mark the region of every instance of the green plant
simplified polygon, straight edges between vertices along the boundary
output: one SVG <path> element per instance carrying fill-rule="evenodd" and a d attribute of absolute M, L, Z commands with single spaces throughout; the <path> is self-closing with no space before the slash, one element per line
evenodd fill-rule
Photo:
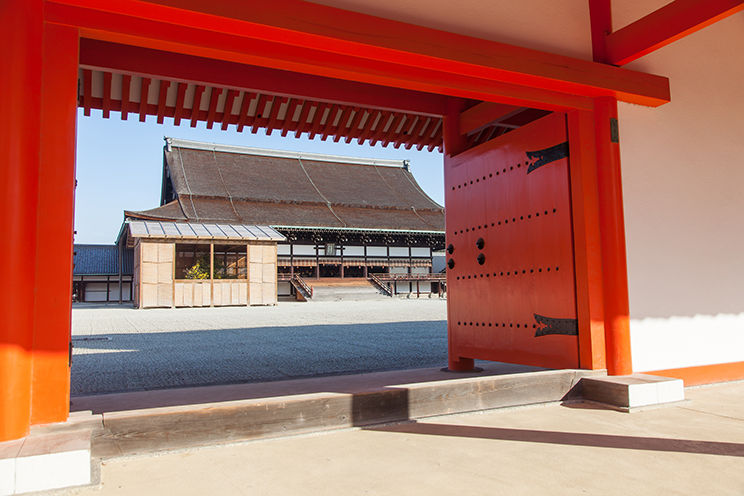
<path fill-rule="evenodd" d="M 210 275 L 209 273 L 208 264 L 206 268 L 202 265 L 203 261 L 199 260 L 193 266 L 186 270 L 185 275 L 185 279 L 209 279 Z"/>

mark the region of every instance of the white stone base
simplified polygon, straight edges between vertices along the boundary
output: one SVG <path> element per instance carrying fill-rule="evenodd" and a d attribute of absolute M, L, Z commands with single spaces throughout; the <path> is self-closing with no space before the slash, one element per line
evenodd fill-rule
<path fill-rule="evenodd" d="M 90 484 L 91 476 L 90 430 L 61 433 L 32 434 L 25 438 L 0 444 L 0 496 L 10 495 Z"/>
<path fill-rule="evenodd" d="M 631 410 L 635 408 L 674 403 L 684 400 L 684 388 L 682 379 L 677 379 L 640 374 L 635 374 L 626 376 L 587 377 L 582 379 L 582 395 L 587 400 L 606 404 L 623 409 Z"/>

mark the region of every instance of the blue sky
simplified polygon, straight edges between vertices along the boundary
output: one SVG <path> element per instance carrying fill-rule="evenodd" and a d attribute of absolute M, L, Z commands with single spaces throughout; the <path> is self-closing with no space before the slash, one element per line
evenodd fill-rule
<path fill-rule="evenodd" d="M 188 121 L 182 121 L 182 126 L 172 126 L 172 119 L 165 118 L 165 124 L 157 124 L 154 116 L 148 116 L 145 123 L 139 122 L 137 115 L 130 114 L 128 121 L 122 121 L 118 113 L 112 113 L 109 119 L 101 118 L 101 111 L 93 111 L 91 116 L 85 117 L 80 109 L 78 115 L 76 176 L 78 181 L 75 204 L 75 243 L 113 243 L 122 223 L 124 210 L 142 210 L 158 206 L 160 200 L 163 136 L 217 143 L 351 156 L 410 160 L 412 173 L 423 189 L 440 205 L 444 202 L 442 155 L 436 151 L 432 152 L 400 149 L 384 148 L 379 144 L 375 146 L 338 143 L 334 143 L 330 137 L 325 143 L 318 136 L 314 139 L 288 137 L 282 138 L 277 130 L 269 137 L 263 129 L 254 134 L 247 130 L 238 134 L 233 125 L 223 132 L 217 123 L 210 131 L 202 121 L 195 128 L 191 128 Z"/>

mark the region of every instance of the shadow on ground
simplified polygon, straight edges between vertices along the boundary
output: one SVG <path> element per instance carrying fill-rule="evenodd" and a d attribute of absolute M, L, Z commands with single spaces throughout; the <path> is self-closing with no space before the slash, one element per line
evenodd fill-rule
<path fill-rule="evenodd" d="M 744 444 L 739 443 L 682 439 L 585 433 L 474 426 L 412 422 L 393 426 L 369 427 L 365 430 L 436 436 L 443 436 L 550 444 L 569 446 L 582 446 L 637 450 L 718 455 L 744 457 Z"/>

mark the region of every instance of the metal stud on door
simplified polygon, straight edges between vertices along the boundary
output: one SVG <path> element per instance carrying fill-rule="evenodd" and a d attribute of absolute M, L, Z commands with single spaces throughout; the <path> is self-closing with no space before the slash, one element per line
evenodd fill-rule
<path fill-rule="evenodd" d="M 447 249 L 448 319 L 450 366 L 469 363 L 469 359 L 482 359 L 557 368 L 573 368 L 578 366 L 578 332 L 569 179 L 568 147 L 565 114 L 555 113 L 452 157 L 444 157 Z"/>

